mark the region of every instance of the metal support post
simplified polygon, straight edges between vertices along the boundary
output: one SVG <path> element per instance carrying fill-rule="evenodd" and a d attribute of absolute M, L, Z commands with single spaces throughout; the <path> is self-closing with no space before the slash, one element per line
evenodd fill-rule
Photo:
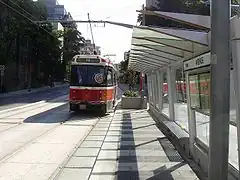
<path fill-rule="evenodd" d="M 229 1 L 212 0 L 211 7 L 211 61 L 211 98 L 210 102 L 211 106 L 210 115 L 210 134 L 209 157 L 209 180 L 227 180 L 228 176 L 228 164 L 229 142 L 229 104 L 230 82 L 230 59 L 229 61 L 230 53 L 229 43 L 230 37 L 230 26 Z"/>
<path fill-rule="evenodd" d="M 188 73 L 186 73 L 186 82 L 187 86 L 186 89 L 187 93 L 188 115 L 188 122 L 189 128 L 188 126 L 189 132 L 189 137 L 190 151 L 194 158 L 195 153 L 194 152 L 194 146 L 196 135 L 196 118 L 195 111 L 191 109 L 191 105 L 190 98 L 191 100 L 190 91 L 190 84 L 188 76 Z"/>
<path fill-rule="evenodd" d="M 157 86 L 156 90 L 157 98 L 156 105 L 158 110 L 160 110 L 160 102 L 159 104 L 160 100 L 160 96 L 159 91 L 160 87 L 159 80 L 159 71 L 157 71 L 156 74 L 156 88 Z"/>
<path fill-rule="evenodd" d="M 240 100 L 240 50 L 239 52 L 240 45 L 240 41 L 238 37 L 232 37 L 234 38 L 232 41 L 232 53 L 233 69 L 234 88 L 235 96 L 236 100 L 234 100 L 236 103 L 236 114 L 237 128 L 237 132 L 238 150 L 238 158 L 239 168 L 240 166 L 240 102 L 239 104 Z M 238 31 L 239 25 L 239 23 L 233 22 L 234 23 L 233 27 L 233 31 Z M 240 180 L 240 173 L 237 175 L 239 175 L 238 177 Z M 238 19 L 237 21 L 239 21 Z"/>
<path fill-rule="evenodd" d="M 160 71 L 158 71 L 158 84 L 159 90 L 158 88 L 159 99 L 159 103 L 158 101 L 159 105 L 159 110 L 162 111 L 163 107 L 163 73 Z"/>
<path fill-rule="evenodd" d="M 158 88 L 157 77 L 157 73 L 155 73 L 154 76 L 155 92 L 155 105 L 156 109 L 160 108 L 158 106 L 159 99 L 158 101 Z"/>
<path fill-rule="evenodd" d="M 149 78 L 150 82 L 150 86 L 151 98 L 151 104 L 153 101 L 153 86 L 152 77 L 152 73 L 150 76 L 150 80 Z"/>
<path fill-rule="evenodd" d="M 140 80 L 142 87 L 140 87 L 141 89 L 141 109 L 145 108 L 143 107 L 144 103 L 144 91 L 145 85 L 144 87 L 145 83 L 145 79 L 144 78 L 145 75 L 142 71 L 140 74 Z M 143 12 L 143 17 L 142 24 L 145 25 L 145 15 Z M 145 9 L 144 4 L 142 7 L 144 11 Z"/>
<path fill-rule="evenodd" d="M 173 120 L 175 119 L 174 108 L 174 100 L 173 95 L 174 97 L 173 91 L 174 93 L 173 88 L 174 88 L 173 83 L 173 77 L 172 68 L 170 67 L 168 67 L 167 72 L 167 77 L 168 91 L 169 111 L 169 116 L 170 120 L 174 121 Z"/>
<path fill-rule="evenodd" d="M 155 110 L 156 108 L 156 84 L 155 79 L 155 75 L 153 72 L 152 77 L 152 84 L 153 98 L 153 103 Z"/>
<path fill-rule="evenodd" d="M 172 85 L 173 89 L 172 87 L 173 98 L 173 102 L 176 103 L 177 102 L 177 98 L 176 83 L 176 67 L 171 67 L 172 79 Z"/>
<path fill-rule="evenodd" d="M 140 77 L 142 82 L 141 85 L 142 85 L 141 90 L 141 109 L 144 109 L 144 91 L 145 85 L 144 87 L 145 81 L 144 75 L 146 74 L 142 73 L 141 74 L 140 76 L 142 77 Z"/>
<path fill-rule="evenodd" d="M 149 86 L 149 90 L 150 98 L 149 96 L 150 102 L 150 104 L 152 104 L 153 98 L 153 92 L 152 79 L 152 74 L 150 74 L 149 77 L 149 83 L 150 81 Z"/>
<path fill-rule="evenodd" d="M 150 87 L 149 76 L 149 74 L 147 74 L 147 83 L 148 97 L 148 102 L 150 102 L 149 96 L 150 90 L 149 92 Z"/>

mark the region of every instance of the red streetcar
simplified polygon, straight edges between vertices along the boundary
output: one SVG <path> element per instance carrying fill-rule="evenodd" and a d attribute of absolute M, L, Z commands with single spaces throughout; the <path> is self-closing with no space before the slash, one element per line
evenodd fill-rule
<path fill-rule="evenodd" d="M 71 64 L 70 90 L 69 100 L 70 106 L 70 111 L 75 111 L 89 109 L 93 109 L 100 110 L 104 114 L 112 111 L 114 106 L 116 102 L 116 91 L 117 85 L 116 70 L 113 64 L 110 60 L 104 59 L 97 55 L 77 55 L 73 57 Z"/>

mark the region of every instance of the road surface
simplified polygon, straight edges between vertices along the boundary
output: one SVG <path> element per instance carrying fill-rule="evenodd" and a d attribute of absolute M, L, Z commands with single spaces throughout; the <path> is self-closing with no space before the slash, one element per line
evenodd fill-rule
<path fill-rule="evenodd" d="M 52 89 L 42 92 L 5 98 L 1 98 L 0 115 L 0 180 L 6 180 L 17 179 L 42 180 L 51 178 L 59 169 L 64 161 L 66 161 L 74 150 L 84 139 L 94 126 L 99 120 L 111 118 L 113 113 L 103 117 L 100 117 L 96 114 L 91 112 L 71 113 L 69 111 L 67 99 L 68 99 L 68 87 L 59 87 L 61 88 Z M 123 94 L 122 90 L 118 89 L 118 94 Z"/>
<path fill-rule="evenodd" d="M 45 101 L 53 99 L 59 96 L 68 94 L 68 90 L 69 86 L 67 85 L 62 85 L 64 86 L 57 87 L 53 89 L 50 88 L 43 91 L 30 93 L 31 94 L 21 94 L 10 97 L 0 97 L 0 110 L 2 110 L 19 106 L 24 105 L 30 103 L 39 102 L 37 101 L 45 100 Z"/>

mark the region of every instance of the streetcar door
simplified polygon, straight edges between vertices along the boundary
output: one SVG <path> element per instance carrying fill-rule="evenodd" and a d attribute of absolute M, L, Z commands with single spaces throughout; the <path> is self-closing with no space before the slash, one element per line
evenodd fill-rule
<path fill-rule="evenodd" d="M 108 96 L 109 94 L 111 98 L 107 98 L 107 109 L 112 109 L 112 108 L 114 104 L 114 98 L 115 94 L 114 90 L 115 92 L 114 85 L 114 75 L 112 67 L 107 67 L 107 88 L 108 86 L 107 93 L 107 97 L 110 97 Z"/>

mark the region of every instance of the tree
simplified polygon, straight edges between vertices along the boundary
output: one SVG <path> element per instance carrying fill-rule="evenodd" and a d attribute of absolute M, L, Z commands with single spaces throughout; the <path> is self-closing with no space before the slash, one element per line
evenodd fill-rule
<path fill-rule="evenodd" d="M 11 59 L 12 57 L 11 48 L 12 50 L 13 43 L 16 36 L 17 31 L 16 30 L 16 18 L 11 16 L 9 11 L 10 10 L 6 9 L 4 5 L 0 4 L 0 64 L 5 64 L 7 60 Z"/>
<path fill-rule="evenodd" d="M 67 60 L 72 59 L 73 56 L 80 53 L 79 52 L 79 51 L 82 46 L 84 46 L 84 42 L 85 40 L 81 33 L 81 32 L 74 28 L 65 28 L 63 32 L 64 43 L 64 47 L 63 51 Z"/>
<path fill-rule="evenodd" d="M 129 85 L 129 89 L 132 89 L 138 82 L 139 84 L 140 73 L 135 71 L 131 70 L 128 69 L 129 59 L 127 59 L 125 60 L 120 62 L 120 72 L 124 75 L 122 76 L 122 80 L 124 83 L 128 83 Z"/>
<path fill-rule="evenodd" d="M 68 67 L 71 60 L 75 55 L 79 54 L 80 48 L 84 46 L 85 38 L 84 38 L 79 30 L 76 29 L 78 28 L 74 26 L 70 26 L 69 28 L 65 27 L 63 31 L 59 31 L 58 33 L 58 37 L 62 37 L 63 39 L 64 44 L 62 50 L 63 54 L 63 58 L 62 69 L 63 69 L 65 73 L 69 73 L 69 69 Z"/>
<path fill-rule="evenodd" d="M 11 1 L 3 0 L 3 3 L 0 2 L 0 64 L 5 64 L 3 65 L 9 66 L 8 72 L 10 73 L 5 82 L 5 86 L 8 86 L 10 90 L 17 87 L 25 78 L 20 78 L 22 77 L 21 73 L 26 75 L 29 82 L 29 77 L 31 73 L 32 77 L 32 85 L 36 85 L 39 84 L 40 72 L 42 72 L 46 76 L 51 73 L 54 73 L 54 70 L 59 63 L 61 53 L 60 44 L 57 35 L 52 32 L 52 24 L 45 24 L 40 27 L 36 25 L 32 22 L 29 19 L 34 20 L 46 20 L 47 16 L 47 11 L 41 3 L 30 0 L 19 0 Z M 16 77 L 11 73 L 12 64 L 16 64 Z M 20 72 L 20 65 L 24 67 L 23 72 Z M 14 84 L 11 79 L 16 79 Z M 6 2 L 7 6 L 3 4 Z M 24 15 L 25 17 L 21 16 Z"/>

